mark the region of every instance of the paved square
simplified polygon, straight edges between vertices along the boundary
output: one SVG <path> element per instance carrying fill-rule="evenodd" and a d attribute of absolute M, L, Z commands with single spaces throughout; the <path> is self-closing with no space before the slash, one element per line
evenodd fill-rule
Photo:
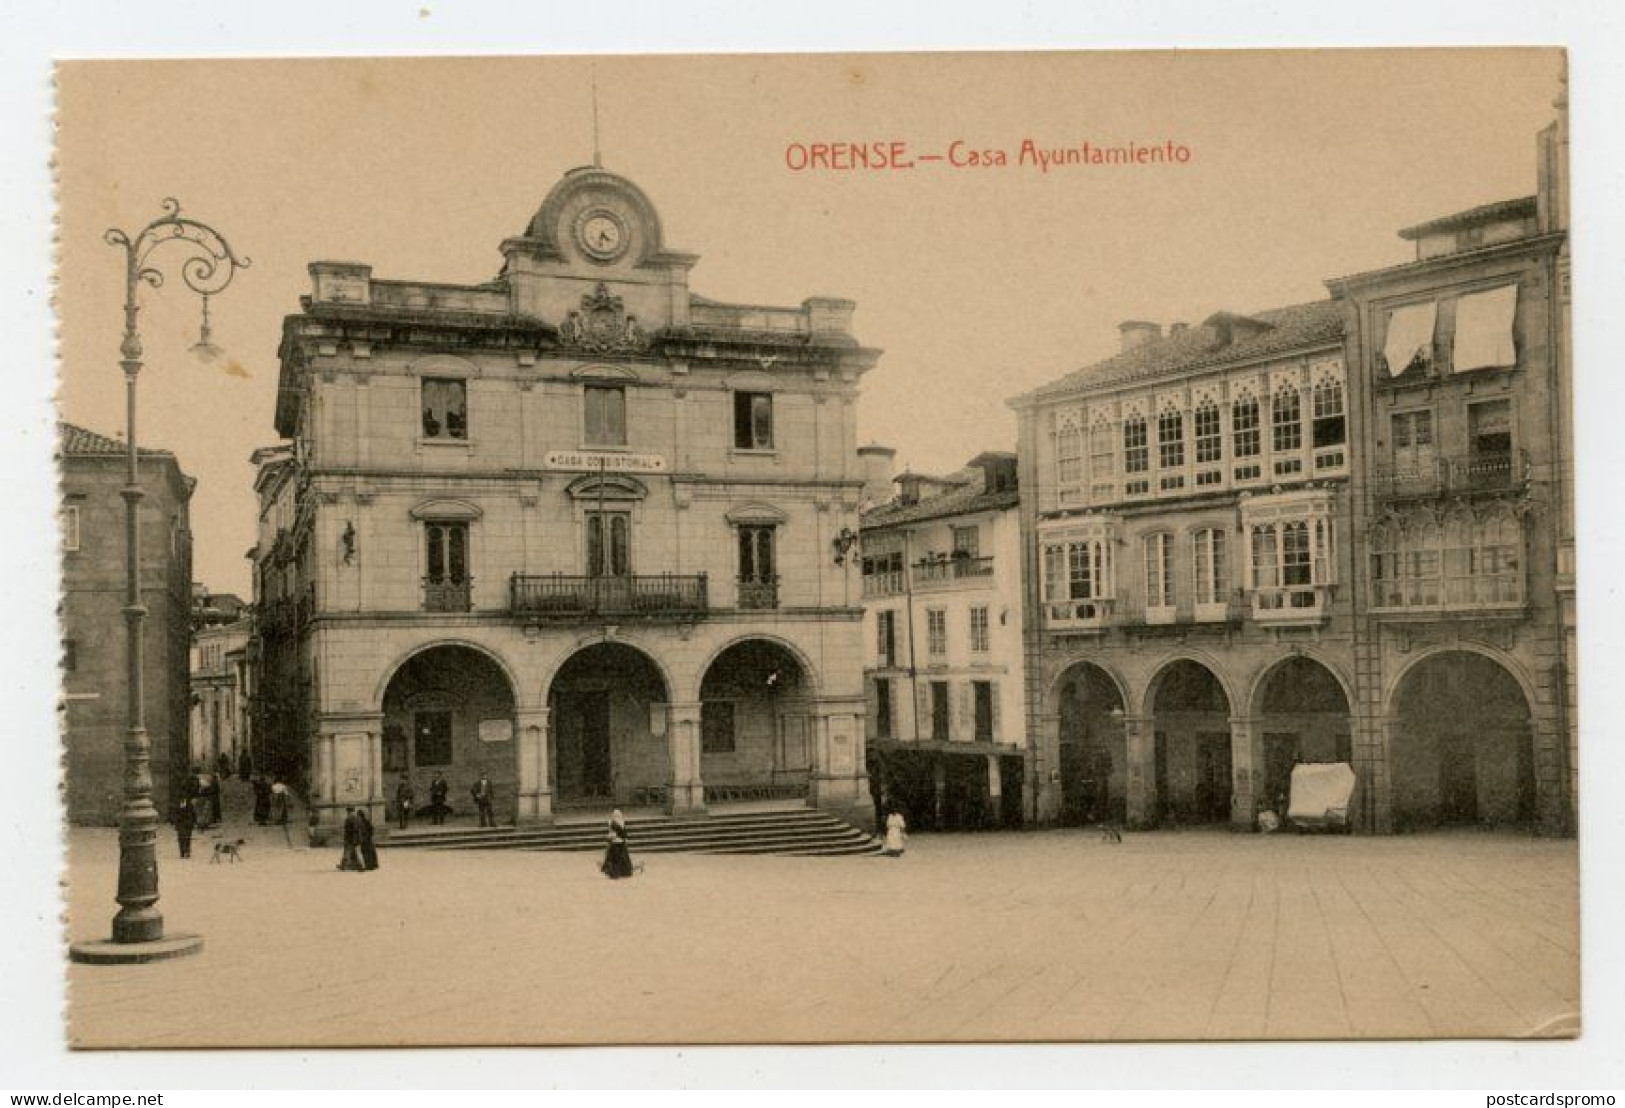
<path fill-rule="evenodd" d="M 338 873 L 336 850 L 287 849 L 278 833 L 251 829 L 244 865 L 209 865 L 207 837 L 188 863 L 176 859 L 172 835 L 161 840 L 163 906 L 170 931 L 200 931 L 208 942 L 201 956 L 139 967 L 70 966 L 69 1039 L 75 1047 L 183 1047 L 724 1042 L 1414 1037 L 1575 1034 L 1578 1027 L 1578 869 L 1576 844 L 1473 832 L 1390 838 L 1237 836 L 1214 830 L 1131 835 L 1119 846 L 1082 831 L 915 837 L 905 858 L 811 859 L 650 855 L 645 875 L 618 883 L 600 877 L 593 854 L 387 851 L 374 874 Z M 71 834 L 71 938 L 104 936 L 114 905 L 116 835 L 82 829 Z"/>

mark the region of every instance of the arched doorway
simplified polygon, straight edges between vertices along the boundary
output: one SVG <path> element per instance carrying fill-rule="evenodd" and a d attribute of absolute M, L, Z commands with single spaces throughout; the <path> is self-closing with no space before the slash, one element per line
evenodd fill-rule
<path fill-rule="evenodd" d="M 1073 825 L 1106 820 L 1120 823 L 1126 818 L 1127 758 L 1123 719 L 1126 708 L 1117 684 L 1107 672 L 1093 663 L 1079 662 L 1067 669 L 1058 684 L 1059 730 L 1059 769 L 1061 777 L 1061 823 Z"/>
<path fill-rule="evenodd" d="M 812 760 L 808 705 L 810 680 L 798 658 L 782 644 L 762 639 L 750 639 L 731 644 L 711 661 L 701 680 L 701 772 L 707 804 L 762 799 L 786 799 L 806 796 Z"/>
<path fill-rule="evenodd" d="M 586 647 L 570 657 L 554 676 L 549 691 L 549 760 L 555 807 L 657 806 L 662 803 L 671 768 L 666 735 L 668 693 L 666 683 L 657 665 L 641 651 L 622 643 L 604 642 Z"/>
<path fill-rule="evenodd" d="M 1191 659 L 1179 659 L 1161 669 L 1151 683 L 1149 701 L 1153 742 L 1156 815 L 1161 823 L 1206 823 L 1230 820 L 1232 768 L 1229 698 L 1220 680 L 1208 667 Z"/>
<path fill-rule="evenodd" d="M 1292 767 L 1299 763 L 1352 762 L 1352 732 L 1349 703 L 1341 682 L 1324 664 L 1308 656 L 1295 655 L 1273 666 L 1258 689 L 1257 721 L 1263 762 L 1261 806 L 1285 813 L 1290 790 Z"/>
<path fill-rule="evenodd" d="M 1402 676 L 1392 703 L 1393 818 L 1397 829 L 1442 825 L 1511 824 L 1533 822 L 1536 812 L 1531 714 L 1524 692 L 1516 679 L 1495 660 L 1471 651 L 1445 651 L 1421 660 Z"/>
<path fill-rule="evenodd" d="M 472 786 L 484 774 L 493 786 L 495 814 L 499 822 L 511 822 L 516 814 L 518 785 L 515 725 L 515 697 L 505 672 L 489 655 L 465 645 L 432 646 L 411 656 L 393 673 L 383 696 L 382 783 L 386 796 L 391 798 L 402 773 L 411 780 L 418 802 L 427 806 L 436 774 L 443 775 L 448 787 L 448 803 L 455 814 L 473 816 Z"/>

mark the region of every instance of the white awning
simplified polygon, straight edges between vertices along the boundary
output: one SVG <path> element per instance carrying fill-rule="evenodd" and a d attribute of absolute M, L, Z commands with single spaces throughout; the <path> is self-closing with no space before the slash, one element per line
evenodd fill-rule
<path fill-rule="evenodd" d="M 1485 368 L 1508 367 L 1517 364 L 1513 330 L 1518 291 L 1516 283 L 1461 297 L 1457 305 L 1454 346 L 1453 371 L 1460 372 Z"/>
<path fill-rule="evenodd" d="M 1395 310 L 1389 314 L 1386 342 L 1383 351 L 1390 376 L 1400 376 L 1420 357 L 1424 364 L 1431 361 L 1437 306 L 1435 302 L 1407 305 Z"/>

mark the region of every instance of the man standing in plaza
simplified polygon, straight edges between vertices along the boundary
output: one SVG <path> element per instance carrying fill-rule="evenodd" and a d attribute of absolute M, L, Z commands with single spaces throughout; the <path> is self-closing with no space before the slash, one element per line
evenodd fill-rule
<path fill-rule="evenodd" d="M 495 827 L 493 808 L 493 787 L 487 774 L 482 773 L 480 777 L 471 790 L 478 811 L 480 828 Z"/>
<path fill-rule="evenodd" d="M 436 770 L 430 787 L 431 813 L 434 825 L 443 825 L 447 811 L 447 806 L 446 802 L 449 790 L 449 786 L 441 773 Z"/>
<path fill-rule="evenodd" d="M 396 792 L 398 827 L 403 830 L 407 829 L 412 811 L 412 806 L 415 795 L 408 774 L 402 773 Z"/>
<path fill-rule="evenodd" d="M 337 868 L 343 871 L 362 871 L 362 866 L 359 849 L 361 828 L 356 808 L 349 806 L 343 825 L 343 848 L 340 862 Z"/>
<path fill-rule="evenodd" d="M 193 832 L 196 822 L 196 815 L 192 798 L 183 798 L 178 805 L 175 823 L 180 858 L 185 859 L 190 857 Z"/>

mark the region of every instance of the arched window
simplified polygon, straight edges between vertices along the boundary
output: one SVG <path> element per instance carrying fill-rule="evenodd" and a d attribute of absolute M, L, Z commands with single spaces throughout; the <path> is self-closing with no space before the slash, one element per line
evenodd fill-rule
<path fill-rule="evenodd" d="M 1277 454 L 1290 453 L 1300 450 L 1302 445 L 1301 400 L 1297 387 L 1284 385 L 1275 392 L 1272 401 L 1272 449 Z"/>
<path fill-rule="evenodd" d="M 1149 450 L 1147 422 L 1144 416 L 1134 415 L 1124 421 L 1123 430 L 1124 454 L 1124 472 L 1129 474 L 1146 473 L 1149 469 Z"/>
<path fill-rule="evenodd" d="M 1195 461 L 1199 464 L 1216 463 L 1222 459 L 1222 437 L 1220 416 L 1217 404 L 1210 398 L 1202 401 L 1194 412 L 1195 452 Z"/>
<path fill-rule="evenodd" d="M 1255 397 L 1244 395 L 1233 401 L 1231 407 L 1231 445 L 1232 455 L 1236 463 L 1233 476 L 1236 481 L 1254 480 L 1261 476 L 1261 469 L 1258 460 L 1262 452 L 1259 402 Z"/>

